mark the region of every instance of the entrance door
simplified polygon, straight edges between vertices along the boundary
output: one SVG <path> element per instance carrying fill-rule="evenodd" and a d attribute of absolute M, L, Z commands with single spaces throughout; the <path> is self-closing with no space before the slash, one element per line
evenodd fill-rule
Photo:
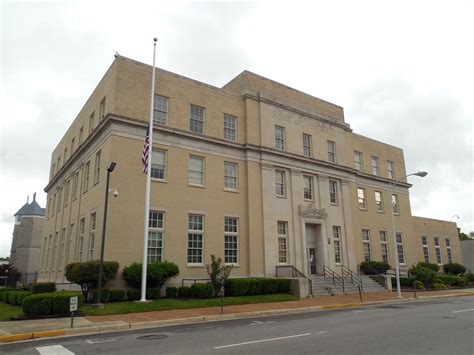
<path fill-rule="evenodd" d="M 316 275 L 317 273 L 317 263 L 316 252 L 316 248 L 309 247 L 308 249 L 307 247 L 308 257 L 308 266 L 309 274 L 312 275 Z"/>

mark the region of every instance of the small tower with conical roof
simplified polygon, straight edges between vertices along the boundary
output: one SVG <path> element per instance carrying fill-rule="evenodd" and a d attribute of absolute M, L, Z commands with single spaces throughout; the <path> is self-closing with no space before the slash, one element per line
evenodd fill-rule
<path fill-rule="evenodd" d="M 36 193 L 34 193 L 32 202 L 30 204 L 28 196 L 27 201 L 14 215 L 15 221 L 10 256 L 10 265 L 16 268 L 21 275 L 20 280 L 21 283 L 28 284 L 35 280 L 35 274 L 39 268 L 40 254 L 45 211 L 36 201 Z"/>

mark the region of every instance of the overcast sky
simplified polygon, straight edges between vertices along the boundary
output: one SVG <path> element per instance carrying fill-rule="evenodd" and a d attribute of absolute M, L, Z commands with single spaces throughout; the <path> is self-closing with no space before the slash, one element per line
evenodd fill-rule
<path fill-rule="evenodd" d="M 465 233 L 473 230 L 473 157 L 474 1 L 362 1 L 212 2 L 70 1 L 1 1 L 1 8 L 0 257 L 9 255 L 15 213 L 36 190 L 39 204 L 45 208 L 46 195 L 43 190 L 47 183 L 51 153 L 113 60 L 114 51 L 131 58 L 152 64 L 152 37 L 158 36 L 157 66 L 220 87 L 246 69 L 344 107 L 346 120 L 357 133 L 403 148 L 408 173 L 426 169 L 430 174 L 425 178 L 410 177 L 412 213 L 416 215 L 449 220 L 455 215 L 460 216 L 458 224 Z"/>

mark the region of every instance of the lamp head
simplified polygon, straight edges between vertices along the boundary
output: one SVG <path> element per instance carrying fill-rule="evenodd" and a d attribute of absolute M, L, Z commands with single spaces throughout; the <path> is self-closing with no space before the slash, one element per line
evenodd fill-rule
<path fill-rule="evenodd" d="M 419 171 L 419 172 L 412 174 L 420 177 L 424 177 L 428 175 L 428 172 L 424 171 Z"/>
<path fill-rule="evenodd" d="M 113 172 L 113 171 L 115 168 L 117 164 L 115 163 L 117 162 L 111 162 L 108 168 L 107 167 L 108 172 L 111 172 L 109 173 Z"/>

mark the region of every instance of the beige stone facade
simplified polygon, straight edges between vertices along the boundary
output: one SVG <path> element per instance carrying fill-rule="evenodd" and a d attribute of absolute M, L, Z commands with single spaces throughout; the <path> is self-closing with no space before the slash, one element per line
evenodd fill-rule
<path fill-rule="evenodd" d="M 246 71 L 221 88 L 209 85 L 159 69 L 156 73 L 155 126 L 153 134 L 153 173 L 150 209 L 155 212 L 151 230 L 150 255 L 157 259 L 172 261 L 180 266 L 180 278 L 201 278 L 206 276 L 205 266 L 213 253 L 234 264 L 233 276 L 274 276 L 277 265 L 292 265 L 306 274 L 321 273 L 324 266 L 339 270 L 343 264 L 355 271 L 363 259 L 382 260 L 386 243 L 389 262 L 393 265 L 394 251 L 392 232 L 390 183 L 406 175 L 402 150 L 353 133 L 340 107 Z M 106 169 L 111 160 L 118 164 L 111 176 L 110 187 L 119 191 L 118 197 L 109 196 L 105 259 L 118 261 L 122 267 L 142 259 L 145 181 L 140 161 L 149 113 L 152 67 L 120 56 L 112 64 L 52 154 L 50 181 L 44 190 L 49 194 L 43 240 L 40 279 L 66 283 L 63 273 L 66 263 L 99 258 L 102 231 Z M 455 223 L 411 217 L 408 185 L 405 179 L 393 188 L 397 201 L 396 223 L 404 255 L 403 268 L 423 259 L 421 235 L 428 235 L 432 249 L 434 236 L 440 236 L 444 264 L 447 257 L 445 238 L 450 239 L 453 261 L 462 262 Z M 362 158 L 359 165 L 355 161 L 356 151 Z M 380 232 L 385 232 L 386 241 L 381 243 Z"/>

